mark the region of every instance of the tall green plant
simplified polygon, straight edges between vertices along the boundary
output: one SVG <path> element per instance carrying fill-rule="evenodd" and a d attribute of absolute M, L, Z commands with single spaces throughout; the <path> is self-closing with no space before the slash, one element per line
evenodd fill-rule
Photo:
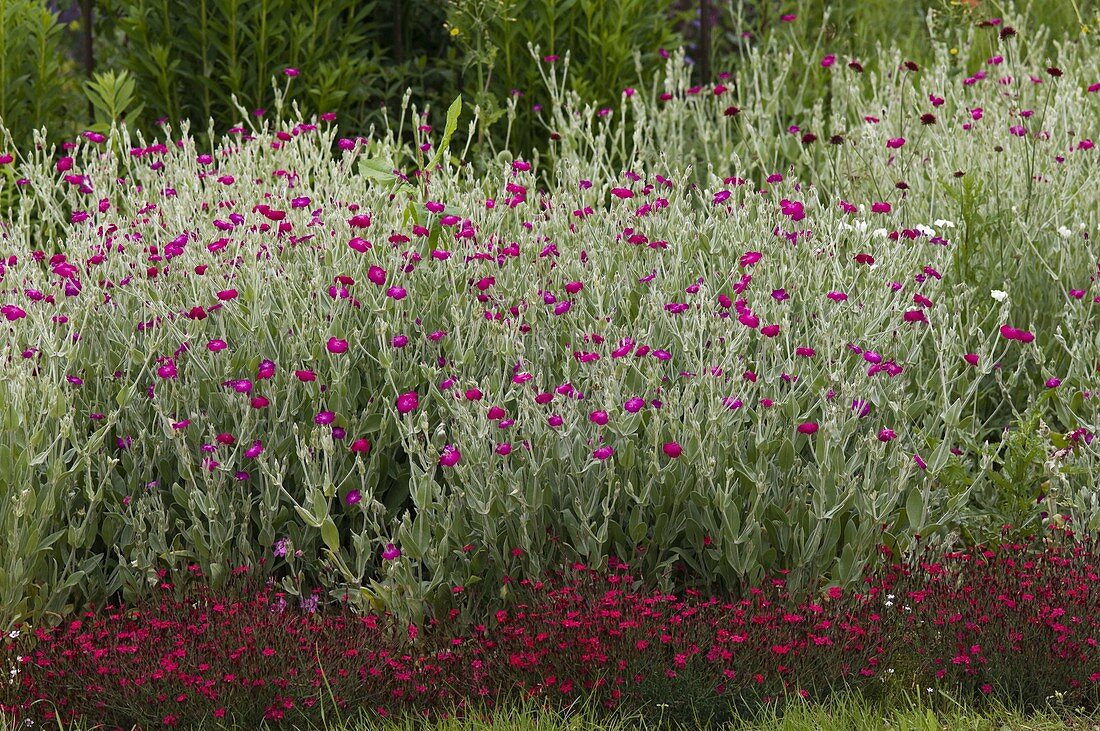
<path fill-rule="evenodd" d="M 226 123 L 238 114 L 233 100 L 250 110 L 260 110 L 273 103 L 271 76 L 282 73 L 295 77 L 289 88 L 289 101 L 296 101 L 313 111 L 331 111 L 360 101 L 363 94 L 362 78 L 367 74 L 376 3 L 351 0 L 258 0 L 200 0 L 184 3 L 161 0 L 123 0 L 117 4 L 118 24 L 130 51 L 123 60 L 147 94 L 147 107 L 152 114 L 174 120 L 191 119 L 203 126 L 212 118 Z"/>
<path fill-rule="evenodd" d="M 15 144 L 21 146 L 30 143 L 34 130 L 46 126 L 56 135 L 71 130 L 74 112 L 73 103 L 77 99 L 72 62 L 67 59 L 62 50 L 63 28 L 41 0 L 0 0 L 0 121 L 12 133 Z"/>

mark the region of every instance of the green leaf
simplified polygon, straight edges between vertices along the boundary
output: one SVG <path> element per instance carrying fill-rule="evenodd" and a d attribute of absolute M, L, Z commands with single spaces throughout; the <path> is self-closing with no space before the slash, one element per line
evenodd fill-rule
<path fill-rule="evenodd" d="M 334 553 L 338 553 L 340 545 L 338 529 L 330 516 L 326 516 L 321 525 L 321 536 L 326 546 Z"/>
<path fill-rule="evenodd" d="M 458 121 L 462 106 L 462 98 L 460 94 L 450 106 L 447 113 L 443 137 L 433 157 L 425 169 L 432 170 L 442 158 L 443 153 L 448 150 L 452 136 L 457 129 Z"/>
<path fill-rule="evenodd" d="M 920 489 L 913 489 L 906 501 L 906 513 L 911 527 L 915 530 L 919 530 L 924 519 L 924 508 L 922 494 Z"/>

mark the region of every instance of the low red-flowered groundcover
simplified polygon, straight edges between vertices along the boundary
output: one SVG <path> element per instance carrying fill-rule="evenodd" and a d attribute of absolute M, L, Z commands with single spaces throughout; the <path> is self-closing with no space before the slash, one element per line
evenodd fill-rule
<path fill-rule="evenodd" d="M 1055 697 L 1076 707 L 1096 708 L 1100 683 L 1100 565 L 1093 542 L 1061 530 L 1027 542 L 947 552 L 928 548 L 900 562 L 887 555 L 856 592 L 826 585 L 800 601 L 789 597 L 783 576 L 772 577 L 735 599 L 718 599 L 691 589 L 672 594 L 642 589 L 626 563 L 613 559 L 600 571 L 579 564 L 539 580 L 514 580 L 508 607 L 455 610 L 417 626 L 397 622 L 391 615 L 356 616 L 341 606 L 324 606 L 317 595 L 292 598 L 238 569 L 247 581 L 220 597 L 199 584 L 186 600 L 175 600 L 173 585 L 163 583 L 164 599 L 147 607 L 94 609 L 52 628 L 25 629 L 8 638 L 3 665 L 10 682 L 0 685 L 4 712 L 41 722 L 76 718 L 110 727 L 186 727 L 214 719 L 246 726 L 320 721 L 322 704 L 327 712 L 443 716 L 522 699 L 563 707 L 583 697 L 611 711 L 656 707 L 723 717 L 796 694 L 816 700 L 841 689 L 879 695 L 896 688 L 940 688 L 963 700 L 990 698 L 1027 708 Z"/>

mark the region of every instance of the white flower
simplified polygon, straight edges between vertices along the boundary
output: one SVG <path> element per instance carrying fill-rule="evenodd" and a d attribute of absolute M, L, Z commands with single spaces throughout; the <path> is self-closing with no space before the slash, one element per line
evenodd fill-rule
<path fill-rule="evenodd" d="M 917 224 L 914 228 L 921 233 L 926 236 L 931 237 L 935 235 L 935 230 L 928 226 L 921 224 Z"/>
<path fill-rule="evenodd" d="M 941 227 L 954 228 L 955 226 L 954 222 L 942 219 L 938 219 L 934 221 L 934 226 Z"/>
<path fill-rule="evenodd" d="M 991 297 L 999 302 L 1004 302 L 1008 297 L 1008 293 L 1004 291 L 998 290 L 991 290 Z"/>
<path fill-rule="evenodd" d="M 855 230 L 861 233 L 865 233 L 868 227 L 868 223 L 865 221 L 856 221 L 854 225 Z"/>
<path fill-rule="evenodd" d="M 1068 228 L 1064 226 L 1060 226 L 1057 230 L 1059 235 L 1064 239 L 1069 239 L 1072 235 L 1073 232 Z"/>
<path fill-rule="evenodd" d="M 872 231 L 872 236 L 879 238 L 885 238 L 888 234 L 887 229 L 883 228 L 879 228 Z"/>
<path fill-rule="evenodd" d="M 15 639 L 19 637 L 22 631 L 18 630 L 12 630 L 9 634 L 10 639 Z"/>

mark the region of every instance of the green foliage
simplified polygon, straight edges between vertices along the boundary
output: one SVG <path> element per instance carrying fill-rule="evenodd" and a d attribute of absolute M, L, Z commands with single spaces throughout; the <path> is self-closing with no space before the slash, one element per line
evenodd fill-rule
<path fill-rule="evenodd" d="M 121 61 L 136 77 L 145 97 L 149 113 L 174 121 L 188 118 L 202 125 L 213 118 L 222 123 L 238 118 L 238 104 L 249 111 L 266 108 L 274 102 L 271 80 L 286 68 L 300 69 L 301 78 L 289 81 L 288 101 L 296 101 L 312 112 L 332 111 L 362 102 L 365 91 L 360 80 L 367 74 L 372 49 L 370 36 L 377 3 L 348 0 L 261 0 L 252 3 L 239 0 L 199 0 L 183 3 L 160 0 L 118 0 L 113 7 L 127 50 Z"/>
<path fill-rule="evenodd" d="M 135 94 L 135 81 L 127 71 L 116 72 L 108 71 L 95 74 L 92 80 L 85 82 L 85 92 L 94 110 L 95 123 L 89 128 L 95 131 L 106 132 L 112 125 L 139 118 L 144 107 Z"/>
<path fill-rule="evenodd" d="M 62 50 L 63 28 L 41 0 L 0 0 L 0 121 L 12 133 L 14 143 L 21 147 L 29 143 L 35 130 L 46 127 L 55 135 L 72 131 L 76 100 L 73 63 L 66 58 Z"/>
<path fill-rule="evenodd" d="M 602 106 L 615 104 L 626 87 L 639 84 L 661 65 L 659 50 L 675 48 L 681 42 L 670 21 L 670 1 L 655 3 L 642 0 L 448 0 L 447 25 L 451 36 L 463 53 L 463 83 L 475 86 L 473 102 L 479 107 L 487 129 L 507 138 L 506 147 L 520 154 L 546 145 L 542 117 L 533 107 L 548 103 L 537 66 L 532 63 L 530 47 L 534 45 L 543 56 L 569 57 L 572 71 L 566 87 L 591 103 Z M 510 114 L 508 100 L 520 97 Z M 508 124 L 495 124 L 508 113 Z"/>

